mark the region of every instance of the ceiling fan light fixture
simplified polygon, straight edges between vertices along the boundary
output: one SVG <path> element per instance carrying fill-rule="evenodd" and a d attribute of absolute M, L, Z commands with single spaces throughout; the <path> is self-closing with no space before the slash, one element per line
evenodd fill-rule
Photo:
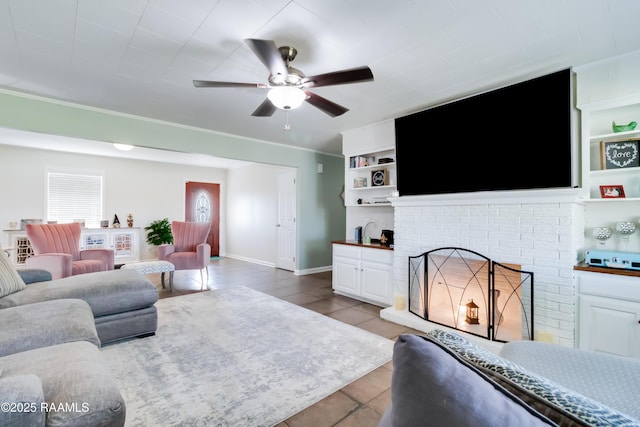
<path fill-rule="evenodd" d="M 267 95 L 268 99 L 272 102 L 274 106 L 280 109 L 287 110 L 298 108 L 306 98 L 305 92 L 300 89 L 301 88 L 287 86 L 275 87 L 270 90 Z"/>

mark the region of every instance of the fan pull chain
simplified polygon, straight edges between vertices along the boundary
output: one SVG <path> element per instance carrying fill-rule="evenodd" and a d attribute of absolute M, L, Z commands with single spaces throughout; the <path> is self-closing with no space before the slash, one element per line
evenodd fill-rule
<path fill-rule="evenodd" d="M 284 131 L 290 131 L 291 129 L 291 125 L 289 123 L 289 113 L 287 109 L 286 111 L 286 122 L 284 126 Z"/>

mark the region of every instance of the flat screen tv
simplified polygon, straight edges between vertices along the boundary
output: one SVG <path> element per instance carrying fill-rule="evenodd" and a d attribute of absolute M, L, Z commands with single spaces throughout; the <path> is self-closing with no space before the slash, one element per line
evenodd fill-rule
<path fill-rule="evenodd" d="M 452 102 L 395 119 L 397 187 L 400 196 L 511 190 L 570 188 L 575 186 L 574 161 L 574 144 L 572 140 L 572 71 L 568 69 Z"/>

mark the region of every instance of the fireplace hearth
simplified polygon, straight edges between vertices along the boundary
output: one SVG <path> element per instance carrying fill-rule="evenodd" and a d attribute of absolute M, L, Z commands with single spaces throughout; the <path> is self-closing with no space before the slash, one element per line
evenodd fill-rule
<path fill-rule="evenodd" d="M 476 252 L 467 249 L 452 247 L 433 249 L 418 256 L 409 256 L 409 311 L 422 319 L 494 341 L 505 342 L 516 340 L 532 340 L 534 336 L 533 325 L 533 273 L 521 270 L 519 265 L 498 263 Z"/>

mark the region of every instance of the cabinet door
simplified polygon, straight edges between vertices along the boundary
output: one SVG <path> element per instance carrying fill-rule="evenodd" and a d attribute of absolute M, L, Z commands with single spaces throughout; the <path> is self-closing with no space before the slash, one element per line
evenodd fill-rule
<path fill-rule="evenodd" d="M 364 298 L 387 306 L 391 305 L 391 292 L 393 284 L 392 265 L 363 261 L 361 271 L 361 286 L 362 284 L 361 294 Z"/>
<path fill-rule="evenodd" d="M 114 251 L 114 259 L 121 261 L 133 260 L 137 259 L 137 253 L 136 249 L 137 241 L 135 232 L 131 231 L 113 232 L 112 239 L 112 247 Z"/>
<path fill-rule="evenodd" d="M 600 351 L 630 357 L 640 357 L 640 309 L 640 303 L 589 295 L 580 295 L 579 299 L 580 307 L 580 326 L 579 347 L 584 349 Z"/>
<path fill-rule="evenodd" d="M 353 295 L 360 295 L 360 276 L 359 271 L 360 263 L 357 259 L 334 256 L 333 265 L 333 289 L 339 293 L 345 293 Z"/>

